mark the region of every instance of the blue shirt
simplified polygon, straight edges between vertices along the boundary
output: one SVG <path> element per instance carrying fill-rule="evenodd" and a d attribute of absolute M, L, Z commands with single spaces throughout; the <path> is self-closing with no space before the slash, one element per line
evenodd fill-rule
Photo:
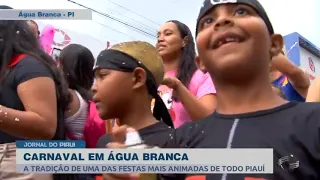
<path fill-rule="evenodd" d="M 295 89 L 286 76 L 282 75 L 280 77 L 273 81 L 273 85 L 281 89 L 285 95 L 287 100 L 292 101 L 305 102 L 305 98 L 302 97 Z"/>

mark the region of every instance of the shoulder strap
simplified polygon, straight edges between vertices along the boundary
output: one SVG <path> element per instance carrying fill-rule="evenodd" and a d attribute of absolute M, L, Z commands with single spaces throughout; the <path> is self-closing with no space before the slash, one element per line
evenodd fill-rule
<path fill-rule="evenodd" d="M 16 54 L 18 55 L 14 55 L 11 61 L 8 66 L 10 68 L 14 66 L 20 62 L 24 57 L 29 56 L 26 54 Z"/>

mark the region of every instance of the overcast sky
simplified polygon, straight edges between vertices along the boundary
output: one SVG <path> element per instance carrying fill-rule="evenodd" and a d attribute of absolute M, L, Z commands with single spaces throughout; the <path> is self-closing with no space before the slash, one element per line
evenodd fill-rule
<path fill-rule="evenodd" d="M 173 19 L 179 20 L 186 23 L 194 32 L 197 15 L 203 0 L 163 0 L 159 1 L 155 0 L 72 0 L 74 1 L 117 18 L 123 22 L 155 36 L 156 31 L 163 22 Z M 306 0 L 302 1 L 294 0 L 260 0 L 270 17 L 276 32 L 285 35 L 296 31 L 320 48 L 320 0 Z M 68 21 L 64 20 L 56 21 L 45 21 L 48 23 L 82 33 L 88 34 L 104 43 L 108 40 L 113 43 L 136 39 L 145 40 L 155 44 L 155 38 L 150 35 L 138 31 L 116 21 L 94 13 L 93 16 L 93 21 Z M 73 9 L 81 7 L 65 0 L 1 0 L 1 4 L 9 5 L 17 9 Z"/>

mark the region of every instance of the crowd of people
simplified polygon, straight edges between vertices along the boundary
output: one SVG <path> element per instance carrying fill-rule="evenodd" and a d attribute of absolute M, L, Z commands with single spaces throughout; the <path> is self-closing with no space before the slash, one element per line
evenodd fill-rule
<path fill-rule="evenodd" d="M 71 44 L 63 49 L 58 59 L 58 64 L 44 51 L 39 42 L 39 30 L 37 24 L 33 21 L 0 20 L 0 164 L 0 180 L 87 180 L 101 178 L 108 180 L 127 180 L 140 178 L 138 174 L 115 174 L 93 175 L 61 174 L 21 174 L 16 172 L 15 141 L 27 139 L 50 140 L 85 140 L 88 148 L 125 148 L 125 135 L 130 128 L 138 131 L 144 142 L 148 145 L 163 148 L 274 148 L 274 174 L 217 174 L 203 175 L 207 180 L 235 180 L 255 178 L 273 180 L 320 180 L 320 103 L 320 78 L 316 78 L 311 84 L 307 73 L 287 59 L 282 35 L 275 33 L 265 10 L 257 0 L 217 1 L 205 0 L 198 16 L 195 41 L 190 30 L 184 23 L 174 20 L 167 21 L 159 28 L 155 45 L 142 41 L 130 41 L 117 44 L 108 49 L 102 50 L 98 57 L 94 57 L 89 49 L 79 44 Z M 157 180 L 183 180 L 194 175 L 178 174 L 159 174 Z M 283 157 L 289 157 L 287 167 L 276 164 Z M 289 166 L 299 160 L 299 166 Z M 6 6 L 1 6 L 2 10 L 11 8 Z"/>

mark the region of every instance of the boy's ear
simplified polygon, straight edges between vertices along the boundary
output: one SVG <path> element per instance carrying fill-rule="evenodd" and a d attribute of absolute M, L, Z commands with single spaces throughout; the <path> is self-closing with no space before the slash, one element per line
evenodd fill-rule
<path fill-rule="evenodd" d="M 134 70 L 132 73 L 133 74 L 132 79 L 133 87 L 131 88 L 135 89 L 138 89 L 142 87 L 146 84 L 147 75 L 144 69 L 139 67 L 135 69 Z"/>
<path fill-rule="evenodd" d="M 271 47 L 270 51 L 271 57 L 277 56 L 280 52 L 281 54 L 283 49 L 284 43 L 282 35 L 278 34 L 273 34 L 271 37 Z"/>
<path fill-rule="evenodd" d="M 205 67 L 202 61 L 199 56 L 196 56 L 196 62 L 198 67 L 202 72 L 206 73 L 207 72 Z"/>

